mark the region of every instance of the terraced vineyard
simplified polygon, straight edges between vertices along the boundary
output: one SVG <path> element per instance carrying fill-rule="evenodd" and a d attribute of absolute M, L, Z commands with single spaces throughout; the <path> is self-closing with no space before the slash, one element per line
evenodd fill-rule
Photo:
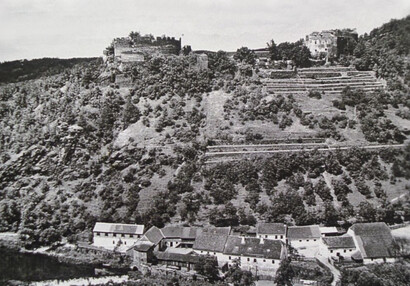
<path fill-rule="evenodd" d="M 315 151 L 324 152 L 340 150 L 347 150 L 356 147 L 366 149 L 400 148 L 404 148 L 405 144 L 391 144 L 387 145 L 375 144 L 368 144 L 364 145 L 360 144 L 346 144 L 340 143 L 332 145 L 325 143 L 289 143 L 287 144 L 262 144 L 240 145 L 224 145 L 208 146 L 207 150 L 205 154 L 206 163 L 209 164 L 221 163 L 221 162 L 241 160 L 245 157 L 267 155 L 265 154 L 281 153 L 304 152 L 308 152 Z"/>
<path fill-rule="evenodd" d="M 274 70 L 267 70 L 266 73 L 271 75 L 269 77 L 262 80 L 262 82 L 268 93 L 277 94 L 296 94 L 307 93 L 310 91 L 316 91 L 327 94 L 336 95 L 340 95 L 343 89 L 348 86 L 354 89 L 360 89 L 364 91 L 373 91 L 379 89 L 384 88 L 383 83 L 376 78 L 374 72 L 370 71 L 358 71 L 353 68 L 338 67 L 336 68 L 316 68 L 300 69 L 295 73 L 289 73 L 289 78 L 275 78 L 278 71 Z M 283 75 L 283 70 L 279 72 Z"/>

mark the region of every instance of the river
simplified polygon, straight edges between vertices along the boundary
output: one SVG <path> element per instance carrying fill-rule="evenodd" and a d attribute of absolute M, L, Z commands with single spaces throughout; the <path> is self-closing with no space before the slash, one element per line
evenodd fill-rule
<path fill-rule="evenodd" d="M 11 251 L 0 247 L 0 285 L 7 285 L 7 281 L 14 280 L 29 282 L 30 281 L 38 281 L 59 279 L 63 280 L 82 277 L 90 277 L 95 276 L 95 270 L 93 266 L 81 265 L 76 265 L 61 263 L 55 258 L 40 254 L 22 253 Z"/>

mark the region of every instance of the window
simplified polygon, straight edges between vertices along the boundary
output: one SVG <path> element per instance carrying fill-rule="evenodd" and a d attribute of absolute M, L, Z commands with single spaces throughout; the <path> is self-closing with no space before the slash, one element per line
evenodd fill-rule
<path fill-rule="evenodd" d="M 131 238 L 133 238 L 133 235 L 131 234 L 128 236 Z"/>
<path fill-rule="evenodd" d="M 113 244 L 115 244 L 115 241 L 113 239 Z"/>
<path fill-rule="evenodd" d="M 330 250 L 330 253 L 333 253 L 333 250 Z"/>
<path fill-rule="evenodd" d="M 215 251 L 213 254 L 216 255 Z"/>
<path fill-rule="evenodd" d="M 100 233 L 98 232 L 95 234 L 98 236 L 100 236 Z"/>
<path fill-rule="evenodd" d="M 127 244 L 125 240 L 124 242 L 125 246 Z"/>
<path fill-rule="evenodd" d="M 254 262 L 257 262 L 257 259 L 255 257 Z"/>
<path fill-rule="evenodd" d="M 263 258 L 263 262 L 266 262 L 265 258 L 264 260 Z"/>
<path fill-rule="evenodd" d="M 316 241 L 316 239 L 313 240 Z"/>
<path fill-rule="evenodd" d="M 309 242 L 309 239 L 306 241 Z"/>
<path fill-rule="evenodd" d="M 203 253 L 203 251 L 200 252 Z"/>
<path fill-rule="evenodd" d="M 299 242 L 302 242 L 302 240 L 299 240 Z"/>
<path fill-rule="evenodd" d="M 352 252 L 354 250 L 350 249 L 349 252 Z"/>
<path fill-rule="evenodd" d="M 281 235 L 280 238 L 283 239 L 283 235 Z"/>
<path fill-rule="evenodd" d="M 231 260 L 231 256 L 229 256 L 229 260 Z"/>
<path fill-rule="evenodd" d="M 118 236 L 114 233 L 113 236 L 114 237 Z"/>
<path fill-rule="evenodd" d="M 276 261 L 272 260 L 272 264 L 275 264 L 275 262 Z"/>
<path fill-rule="evenodd" d="M 125 234 L 121 234 L 121 237 L 125 237 Z"/>
<path fill-rule="evenodd" d="M 248 263 L 250 260 L 250 258 L 247 258 Z"/>
<path fill-rule="evenodd" d="M 105 233 L 106 238 L 108 235 L 108 233 Z"/>
<path fill-rule="evenodd" d="M 265 235 L 265 238 L 268 238 L 268 235 Z"/>
<path fill-rule="evenodd" d="M 275 235 L 275 239 L 277 239 L 277 235 Z"/>
<path fill-rule="evenodd" d="M 346 253 L 346 250 L 344 250 L 344 253 Z"/>

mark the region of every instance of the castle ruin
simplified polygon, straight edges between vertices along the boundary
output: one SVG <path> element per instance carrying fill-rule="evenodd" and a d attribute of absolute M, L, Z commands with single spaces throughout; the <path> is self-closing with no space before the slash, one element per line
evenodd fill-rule
<path fill-rule="evenodd" d="M 156 54 L 177 55 L 181 52 L 181 39 L 176 39 L 173 37 L 168 37 L 164 36 L 155 38 L 151 35 L 146 35 L 142 36 L 138 33 L 133 32 L 127 37 L 117 38 L 113 40 L 112 44 L 103 51 L 105 61 L 110 61 L 118 63 L 124 63 L 143 62 L 148 55 Z"/>

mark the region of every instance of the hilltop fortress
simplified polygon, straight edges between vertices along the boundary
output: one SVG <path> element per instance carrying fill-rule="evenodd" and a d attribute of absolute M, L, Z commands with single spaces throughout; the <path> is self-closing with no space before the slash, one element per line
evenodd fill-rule
<path fill-rule="evenodd" d="M 113 40 L 112 44 L 103 51 L 105 61 L 112 62 L 130 63 L 131 62 L 143 62 L 148 55 L 157 53 L 169 55 L 178 55 L 181 51 L 181 38 L 177 39 L 170 37 L 163 36 L 154 38 L 152 34 L 141 36 L 139 33 L 131 32 L 128 37 L 117 38 Z"/>

